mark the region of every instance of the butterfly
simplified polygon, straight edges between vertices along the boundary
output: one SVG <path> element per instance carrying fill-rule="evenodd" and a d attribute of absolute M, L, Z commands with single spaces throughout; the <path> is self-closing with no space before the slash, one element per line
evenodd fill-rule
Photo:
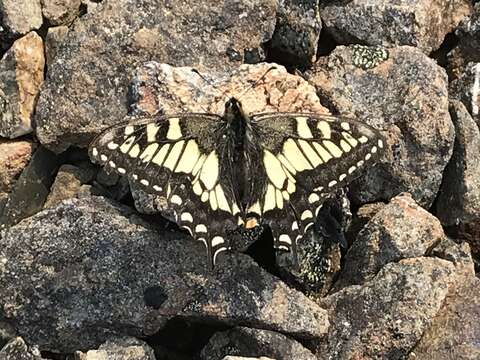
<path fill-rule="evenodd" d="M 312 225 L 327 196 L 359 175 L 362 169 L 372 165 L 384 148 L 384 139 L 379 131 L 363 123 L 346 118 L 320 114 L 298 113 L 266 113 L 247 115 L 236 98 L 231 98 L 226 102 L 223 116 L 206 113 L 186 113 L 144 118 L 115 125 L 104 130 L 92 142 L 88 150 L 91 160 L 120 175 L 125 175 L 147 192 L 165 197 L 169 206 L 174 212 L 177 223 L 189 232 L 193 238 L 205 244 L 208 260 L 212 266 L 216 263 L 218 254 L 230 248 L 228 231 L 239 227 L 249 230 L 264 223 L 271 228 L 275 249 L 291 251 L 295 259 L 298 242 Z"/>

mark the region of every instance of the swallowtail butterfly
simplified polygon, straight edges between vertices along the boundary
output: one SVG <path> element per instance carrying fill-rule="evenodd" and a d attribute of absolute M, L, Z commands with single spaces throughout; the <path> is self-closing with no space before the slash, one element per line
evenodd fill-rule
<path fill-rule="evenodd" d="M 188 113 L 143 119 L 111 126 L 97 136 L 90 145 L 89 154 L 94 161 L 121 175 L 125 175 L 138 184 L 147 192 L 164 196 L 176 215 L 177 222 L 195 238 L 205 243 L 209 261 L 214 264 L 219 253 L 230 248 L 226 230 L 241 226 L 248 228 L 260 223 L 270 225 L 276 249 L 292 251 L 295 258 L 297 242 L 312 224 L 327 194 L 358 176 L 361 169 L 372 164 L 384 147 L 384 140 L 378 131 L 368 125 L 345 118 L 318 114 L 296 113 L 274 113 L 247 115 L 238 100 L 232 98 L 226 103 L 224 115 L 196 113 Z"/>

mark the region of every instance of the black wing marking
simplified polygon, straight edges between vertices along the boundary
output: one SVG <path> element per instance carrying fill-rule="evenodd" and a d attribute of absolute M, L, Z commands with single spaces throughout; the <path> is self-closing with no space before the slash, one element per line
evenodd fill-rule
<path fill-rule="evenodd" d="M 108 170 L 127 176 L 141 186 L 145 191 L 165 197 L 170 208 L 174 210 L 176 219 L 180 226 L 188 230 L 195 239 L 205 243 L 209 260 L 213 264 L 218 253 L 229 248 L 225 229 L 237 226 L 236 217 L 241 216 L 237 200 L 234 195 L 232 179 L 226 167 L 229 152 L 228 143 L 222 140 L 224 122 L 220 116 L 207 114 L 185 114 L 151 119 L 142 119 L 132 122 L 121 123 L 105 130 L 92 141 L 89 151 L 91 159 L 101 164 Z"/>
<path fill-rule="evenodd" d="M 251 165 L 257 167 L 250 172 L 258 174 L 247 202 L 247 213 L 263 218 L 271 226 L 276 248 L 292 251 L 296 259 L 296 243 L 313 223 L 327 194 L 359 176 L 361 170 L 377 159 L 384 146 L 384 141 L 379 131 L 365 124 L 344 118 L 326 115 L 294 113 L 255 114 L 252 118 L 252 138 L 261 145 L 260 150 L 249 156 L 257 160 Z"/>

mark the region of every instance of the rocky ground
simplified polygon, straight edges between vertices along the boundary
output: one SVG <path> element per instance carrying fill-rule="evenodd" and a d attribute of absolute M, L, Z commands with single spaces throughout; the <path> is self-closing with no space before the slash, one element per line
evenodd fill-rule
<path fill-rule="evenodd" d="M 203 1 L 137 0 L 2 0 L 0 10 L 0 359 L 128 359 L 132 360 L 197 359 L 480 359 L 480 218 L 480 3 L 468 0 L 381 0 L 377 1 L 247 0 Z M 222 112 L 226 94 L 242 94 L 242 103 L 249 112 L 296 111 L 340 114 L 357 118 L 383 131 L 388 149 L 378 164 L 326 202 L 311 235 L 304 239 L 299 249 L 300 267 L 292 267 L 287 256 L 274 253 L 268 232 L 251 245 L 238 240 L 238 251 L 225 254 L 212 272 L 205 269 L 203 244 L 196 243 L 173 224 L 164 199 L 148 195 L 126 179 L 110 175 L 90 162 L 86 149 L 93 136 L 107 126 L 139 115 L 188 111 Z M 273 65 L 277 68 L 249 91 L 243 92 Z"/>

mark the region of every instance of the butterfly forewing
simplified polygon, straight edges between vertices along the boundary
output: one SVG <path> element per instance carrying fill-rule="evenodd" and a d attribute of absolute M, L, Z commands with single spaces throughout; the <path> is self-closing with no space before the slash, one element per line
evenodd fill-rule
<path fill-rule="evenodd" d="M 187 114 L 141 120 L 120 124 L 107 129 L 94 139 L 90 147 L 90 155 L 93 160 L 103 165 L 109 171 L 124 175 L 141 186 L 147 192 L 165 197 L 170 208 L 174 210 L 177 222 L 196 239 L 205 243 L 210 261 L 213 263 L 217 254 L 229 247 L 225 234 L 227 228 L 237 226 L 237 217 L 241 216 L 239 207 L 233 191 L 232 179 L 227 168 L 225 141 L 222 136 L 224 124 L 220 116 L 205 114 Z"/>
<path fill-rule="evenodd" d="M 260 160 L 256 164 L 255 172 L 261 175 L 247 203 L 249 212 L 263 218 L 271 226 L 276 248 L 295 251 L 296 243 L 312 224 L 326 196 L 340 186 L 359 176 L 364 167 L 371 165 L 383 148 L 384 142 L 379 132 L 371 127 L 362 123 L 339 117 L 314 114 L 288 113 L 276 114 L 253 115 L 252 122 L 253 138 L 262 145 Z"/>

